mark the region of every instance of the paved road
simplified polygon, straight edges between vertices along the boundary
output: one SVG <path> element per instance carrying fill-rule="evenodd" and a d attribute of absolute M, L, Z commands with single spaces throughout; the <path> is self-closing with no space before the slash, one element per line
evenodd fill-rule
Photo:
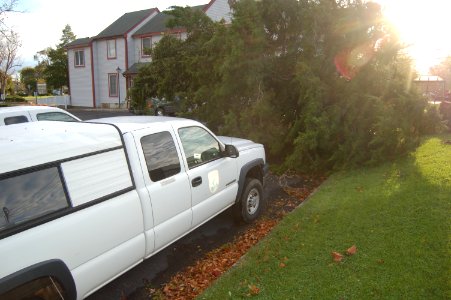
<path fill-rule="evenodd" d="M 231 215 L 230 211 L 226 211 L 178 241 L 164 249 L 110 283 L 89 297 L 88 300 L 98 300 L 123 299 L 124 295 L 128 300 L 149 299 L 149 294 L 145 287 L 159 287 L 179 271 L 192 264 L 207 252 L 229 242 L 233 241 L 234 236 L 247 227 L 235 224 Z"/>

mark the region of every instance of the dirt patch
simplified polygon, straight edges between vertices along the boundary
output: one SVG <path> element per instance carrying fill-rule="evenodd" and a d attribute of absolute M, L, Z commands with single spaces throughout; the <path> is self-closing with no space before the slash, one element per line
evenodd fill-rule
<path fill-rule="evenodd" d="M 324 178 L 315 178 L 296 175 L 289 175 L 277 176 L 269 174 L 265 179 L 266 210 L 262 217 L 250 225 L 242 226 L 225 240 L 221 239 L 221 245 L 214 245 L 207 251 L 203 251 L 194 259 L 189 255 L 192 262 L 180 271 L 168 277 L 171 272 L 165 271 L 158 280 L 149 282 L 147 287 L 138 290 L 124 299 L 134 300 L 143 299 L 193 299 L 204 290 L 215 280 L 235 264 L 251 247 L 268 234 L 275 225 L 287 214 L 298 206 L 320 185 Z M 191 253 L 197 249 L 185 249 Z"/>

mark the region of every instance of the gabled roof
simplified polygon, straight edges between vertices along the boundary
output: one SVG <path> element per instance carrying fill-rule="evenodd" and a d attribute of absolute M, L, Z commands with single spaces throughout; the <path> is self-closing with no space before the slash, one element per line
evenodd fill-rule
<path fill-rule="evenodd" d="M 169 28 L 166 27 L 166 25 L 167 21 L 172 18 L 172 16 L 164 12 L 160 12 L 157 16 L 154 17 L 137 31 L 135 33 L 133 36 L 139 36 L 151 33 L 162 32 L 166 32 Z M 205 5 L 197 5 L 199 6 L 195 6 L 191 7 L 191 9 L 196 10 L 202 10 L 207 6 Z M 178 26 L 170 29 L 174 30 L 181 30 L 185 28 Z"/>
<path fill-rule="evenodd" d="M 172 16 L 162 12 L 157 15 L 148 22 L 137 31 L 135 33 L 133 36 L 138 36 L 149 33 L 158 32 L 163 32 L 167 30 L 166 23 L 168 20 L 172 18 Z M 179 28 L 175 28 L 173 29 L 177 29 Z"/>
<path fill-rule="evenodd" d="M 75 40 L 71 42 L 66 45 L 66 48 L 74 48 L 79 47 L 88 46 L 89 44 L 93 39 L 94 38 L 87 37 L 85 38 L 80 38 Z"/>
<path fill-rule="evenodd" d="M 150 9 L 126 13 L 114 22 L 101 32 L 95 37 L 96 39 L 105 38 L 111 37 L 122 36 L 128 32 L 150 15 L 154 12 L 160 12 L 157 8 Z"/>
<path fill-rule="evenodd" d="M 421 75 L 415 79 L 413 80 L 416 81 L 440 81 L 438 82 L 444 81 L 441 77 L 433 75 Z"/>

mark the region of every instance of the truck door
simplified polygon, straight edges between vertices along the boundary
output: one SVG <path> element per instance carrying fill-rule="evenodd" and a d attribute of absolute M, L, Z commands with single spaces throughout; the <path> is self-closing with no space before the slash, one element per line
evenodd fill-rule
<path fill-rule="evenodd" d="M 191 188 L 192 199 L 193 219 L 192 227 L 196 227 L 233 204 L 237 194 L 238 188 L 237 168 L 235 159 L 221 156 L 221 147 L 219 142 L 209 131 L 202 127 L 196 126 L 180 127 L 178 131 L 186 162 L 187 171 Z"/>
<path fill-rule="evenodd" d="M 191 193 L 188 178 L 183 164 L 180 159 L 181 155 L 180 150 L 176 145 L 172 128 L 163 124 L 150 129 L 141 130 L 134 133 L 135 142 L 142 151 L 138 149 L 141 167 L 143 172 L 143 177 L 150 199 L 151 208 L 154 222 L 153 227 L 155 235 L 155 250 L 162 248 L 186 233 L 190 230 L 192 220 L 191 199 Z"/>

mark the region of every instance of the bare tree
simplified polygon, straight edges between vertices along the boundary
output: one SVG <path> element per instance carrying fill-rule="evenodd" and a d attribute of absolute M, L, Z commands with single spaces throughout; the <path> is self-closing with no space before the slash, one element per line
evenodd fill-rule
<path fill-rule="evenodd" d="M 6 88 L 7 80 L 10 75 L 15 71 L 15 67 L 21 66 L 18 56 L 18 52 L 21 44 L 18 34 L 11 30 L 6 33 L 0 33 L 0 80 L 1 94 L 4 98 Z"/>
<path fill-rule="evenodd" d="M 7 30 L 8 26 L 6 26 L 5 21 L 5 17 L 6 13 L 15 11 L 15 8 L 19 1 L 20 0 L 4 0 L 0 2 L 0 33 L 3 34 L 7 33 Z"/>

